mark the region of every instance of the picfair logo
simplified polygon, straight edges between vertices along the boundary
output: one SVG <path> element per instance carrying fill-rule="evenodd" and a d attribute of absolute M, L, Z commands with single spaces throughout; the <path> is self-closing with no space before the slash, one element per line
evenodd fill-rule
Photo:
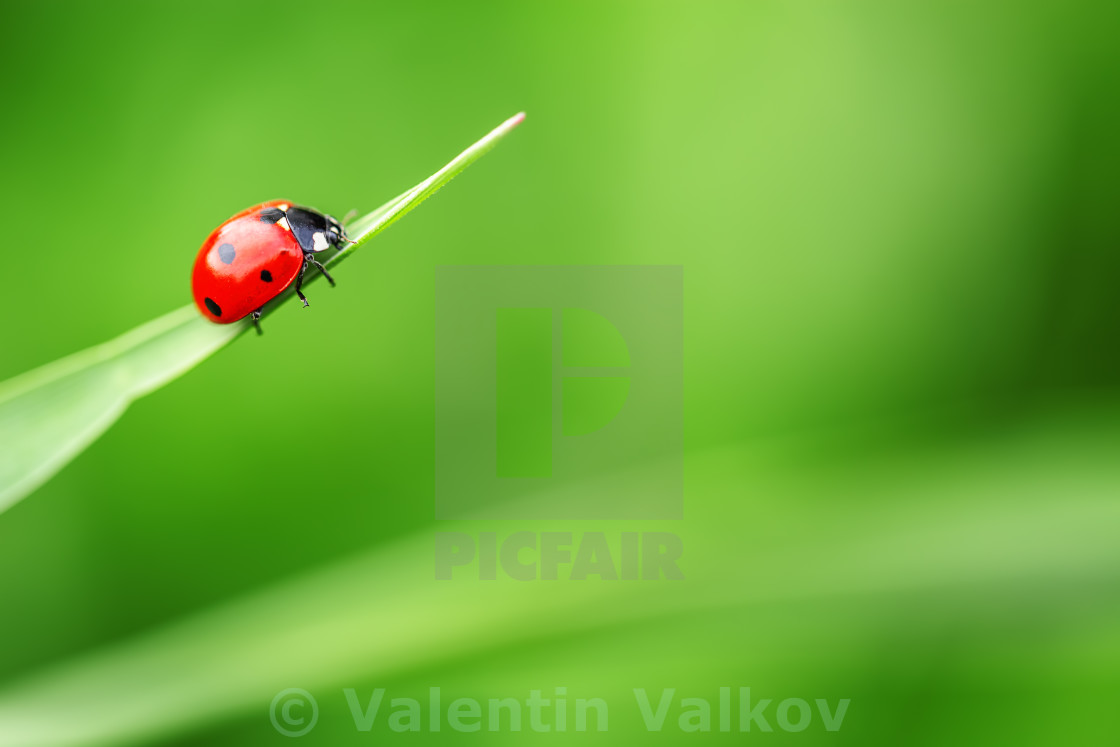
<path fill-rule="evenodd" d="M 623 409 L 629 390 L 629 353 L 625 341 L 612 322 L 591 310 L 574 308 L 498 308 L 496 318 L 496 469 L 498 477 L 548 477 L 552 475 L 554 437 L 573 438 L 589 435 L 607 426 Z M 553 380 L 560 378 L 560 408 L 554 408 Z M 554 357 L 556 333 L 561 334 L 559 367 Z M 554 414 L 559 416 L 559 429 L 554 421 Z"/>
<path fill-rule="evenodd" d="M 681 406 L 682 276 L 681 267 L 613 266 L 605 267 L 445 267 L 436 271 L 436 518 L 550 518 L 656 519 L 679 518 L 681 511 Z"/>

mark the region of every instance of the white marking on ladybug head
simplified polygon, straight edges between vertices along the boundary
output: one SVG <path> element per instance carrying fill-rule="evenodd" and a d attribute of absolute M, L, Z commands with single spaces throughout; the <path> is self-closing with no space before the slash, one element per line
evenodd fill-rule
<path fill-rule="evenodd" d="M 285 230 L 292 231 L 286 217 L 283 217 L 278 220 L 276 224 Z"/>
<path fill-rule="evenodd" d="M 312 237 L 313 239 L 313 246 L 312 251 L 317 252 L 322 251 L 328 248 L 328 244 L 326 240 L 323 232 L 315 232 Z"/>
<path fill-rule="evenodd" d="M 289 208 L 290 207 L 287 203 L 283 203 L 279 205 L 278 204 L 277 208 L 283 212 L 286 212 Z"/>

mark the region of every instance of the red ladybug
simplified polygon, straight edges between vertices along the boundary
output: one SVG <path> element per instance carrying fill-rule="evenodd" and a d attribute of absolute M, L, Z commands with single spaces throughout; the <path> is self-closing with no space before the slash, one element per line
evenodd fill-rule
<path fill-rule="evenodd" d="M 273 200 L 244 210 L 220 225 L 204 242 L 197 256 L 192 273 L 192 290 L 195 302 L 204 316 L 216 323 L 232 323 L 250 315 L 260 332 L 259 321 L 263 305 L 277 296 L 295 280 L 295 290 L 305 307 L 309 304 L 300 289 L 308 264 L 314 265 L 334 286 L 334 280 L 314 255 L 331 247 L 338 248 L 345 242 L 350 243 L 341 224 L 331 216 L 282 200 Z"/>

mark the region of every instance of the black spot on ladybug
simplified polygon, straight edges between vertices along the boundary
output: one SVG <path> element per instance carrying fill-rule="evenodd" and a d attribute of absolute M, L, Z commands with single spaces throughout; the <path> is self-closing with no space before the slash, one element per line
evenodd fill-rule
<path fill-rule="evenodd" d="M 228 243 L 224 243 L 218 247 L 219 259 L 225 264 L 229 265 L 234 261 L 236 254 L 234 246 Z"/>
<path fill-rule="evenodd" d="M 215 316 L 220 317 L 222 313 L 222 311 L 220 307 L 215 301 L 208 297 L 204 298 L 204 302 L 208 310 Z"/>
<path fill-rule="evenodd" d="M 273 207 L 262 210 L 259 215 L 259 221 L 274 224 L 284 217 L 285 213 L 278 208 Z"/>
<path fill-rule="evenodd" d="M 271 273 L 267 270 L 262 270 L 260 274 L 261 280 L 268 283 L 272 282 L 273 280 Z"/>

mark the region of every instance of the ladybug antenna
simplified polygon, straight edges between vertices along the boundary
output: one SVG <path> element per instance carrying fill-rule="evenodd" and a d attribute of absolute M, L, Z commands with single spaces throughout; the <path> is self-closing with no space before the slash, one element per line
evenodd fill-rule
<path fill-rule="evenodd" d="M 341 222 L 343 226 L 345 226 L 358 215 L 357 209 L 352 209 L 346 213 Z"/>

